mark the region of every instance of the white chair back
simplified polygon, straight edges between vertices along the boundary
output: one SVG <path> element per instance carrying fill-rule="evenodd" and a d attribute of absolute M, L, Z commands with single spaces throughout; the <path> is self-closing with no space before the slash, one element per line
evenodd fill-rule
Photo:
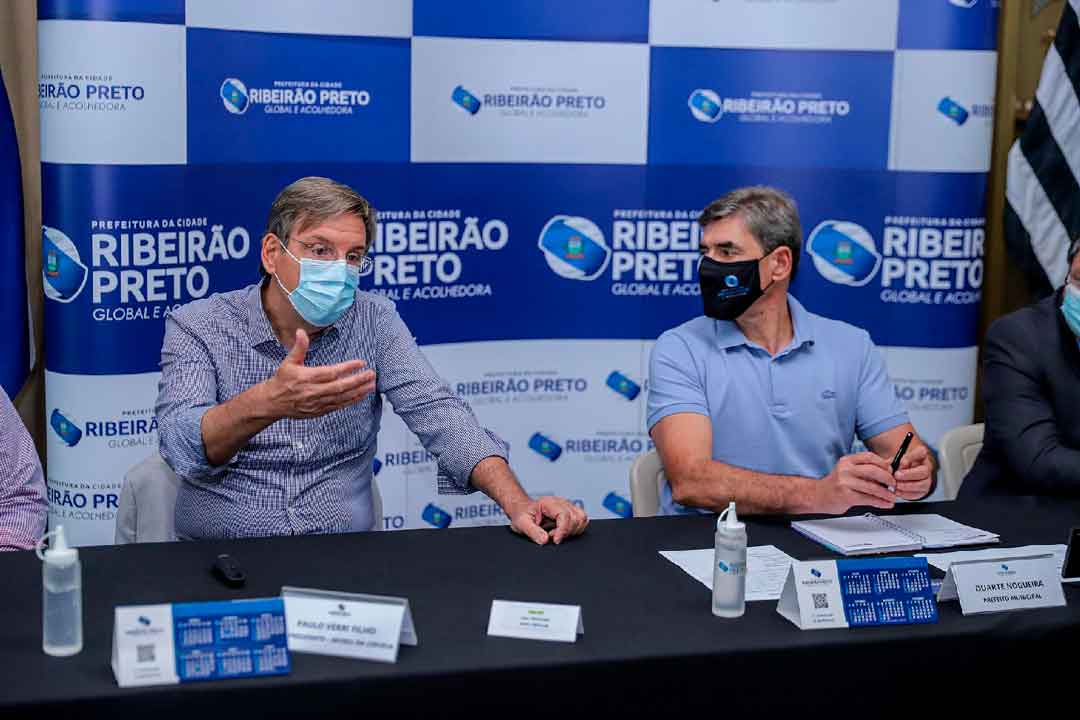
<path fill-rule="evenodd" d="M 166 542 L 176 540 L 174 522 L 175 507 L 180 481 L 161 456 L 155 452 L 125 473 L 119 500 L 114 539 L 117 544 L 148 542 Z"/>
<path fill-rule="evenodd" d="M 963 480 L 974 464 L 983 444 L 985 426 L 981 423 L 953 428 L 942 436 L 939 447 L 939 483 L 945 500 L 953 500 L 957 497 Z"/>
<path fill-rule="evenodd" d="M 383 529 L 383 510 L 381 496 L 376 479 L 373 475 L 371 483 L 372 511 L 373 522 L 372 527 L 372 531 L 379 531 Z"/>
<path fill-rule="evenodd" d="M 631 497 L 634 517 L 652 517 L 659 514 L 661 490 L 666 481 L 660 457 L 654 449 L 637 457 L 630 468 L 630 481 Z"/>

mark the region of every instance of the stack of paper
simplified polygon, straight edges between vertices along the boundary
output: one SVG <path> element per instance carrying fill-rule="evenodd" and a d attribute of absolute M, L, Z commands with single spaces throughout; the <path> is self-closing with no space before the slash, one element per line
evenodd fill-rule
<path fill-rule="evenodd" d="M 747 548 L 747 570 L 746 601 L 778 600 L 790 566 L 794 559 L 772 545 Z M 697 550 L 681 551 L 660 551 L 660 554 L 711 590 L 713 581 L 713 570 L 714 548 Z"/>

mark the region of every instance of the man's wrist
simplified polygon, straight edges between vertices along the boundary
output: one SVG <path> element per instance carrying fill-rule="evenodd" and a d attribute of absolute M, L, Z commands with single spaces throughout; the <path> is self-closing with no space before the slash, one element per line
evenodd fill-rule
<path fill-rule="evenodd" d="M 531 497 L 520 485 L 515 478 L 513 483 L 501 489 L 500 497 L 494 498 L 508 517 L 512 518 L 517 509 L 522 507 L 526 507 L 534 501 Z"/>
<path fill-rule="evenodd" d="M 251 420 L 271 424 L 284 416 L 276 406 L 274 400 L 275 394 L 273 384 L 275 378 L 271 377 L 264 381 L 252 386 L 246 404 L 246 413 Z"/>
<path fill-rule="evenodd" d="M 793 514 L 810 514 L 819 512 L 822 505 L 820 497 L 827 477 L 815 481 L 813 478 L 806 478 L 802 492 L 796 494 L 796 504 L 791 509 Z"/>
<path fill-rule="evenodd" d="M 497 455 L 492 455 L 481 460 L 474 468 L 470 476 L 471 484 L 494 500 L 508 517 L 512 517 L 515 508 L 531 503 L 532 499 L 523 489 L 504 458 Z"/>
<path fill-rule="evenodd" d="M 507 517 L 512 520 L 516 513 L 521 509 L 527 508 L 534 500 L 523 492 L 520 497 L 508 501 L 504 504 L 500 503 L 504 513 Z"/>

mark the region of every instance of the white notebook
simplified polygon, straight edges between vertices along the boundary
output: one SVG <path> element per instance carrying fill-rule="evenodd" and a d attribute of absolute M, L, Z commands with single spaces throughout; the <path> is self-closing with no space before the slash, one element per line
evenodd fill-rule
<path fill-rule="evenodd" d="M 1000 541 L 997 534 L 961 524 L 937 514 L 922 514 L 882 517 L 868 513 L 858 516 L 792 522 L 792 527 L 797 531 L 836 552 L 845 555 L 875 554 L 991 543 Z"/>

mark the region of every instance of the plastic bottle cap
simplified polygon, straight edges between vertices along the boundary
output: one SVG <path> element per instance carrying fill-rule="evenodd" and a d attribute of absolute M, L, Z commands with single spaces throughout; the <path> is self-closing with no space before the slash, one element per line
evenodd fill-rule
<path fill-rule="evenodd" d="M 736 531 L 745 529 L 745 523 L 738 520 L 736 509 L 735 502 L 731 501 L 726 509 L 718 515 L 717 524 L 717 530 Z"/>
<path fill-rule="evenodd" d="M 78 550 L 67 545 L 63 526 L 59 525 L 55 530 L 44 535 L 36 548 L 36 552 L 39 558 L 45 562 L 60 565 L 68 565 L 78 560 Z M 50 536 L 54 538 L 49 548 L 42 553 L 43 542 Z"/>

